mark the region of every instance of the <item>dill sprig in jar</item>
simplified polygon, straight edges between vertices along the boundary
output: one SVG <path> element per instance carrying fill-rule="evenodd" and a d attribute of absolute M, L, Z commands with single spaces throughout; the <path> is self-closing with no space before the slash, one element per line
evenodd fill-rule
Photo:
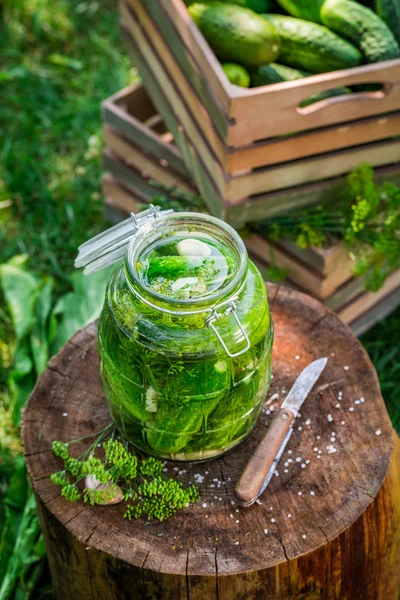
<path fill-rule="evenodd" d="M 172 460 L 203 460 L 221 455 L 242 441 L 252 429 L 262 408 L 270 381 L 273 332 L 264 280 L 258 270 L 248 258 L 244 244 L 237 232 L 220 220 L 204 214 L 163 211 L 152 207 L 82 246 L 76 264 L 90 272 L 119 260 L 107 287 L 105 303 L 99 322 L 99 347 L 101 363 L 101 377 L 110 412 L 123 437 L 146 453 Z"/>

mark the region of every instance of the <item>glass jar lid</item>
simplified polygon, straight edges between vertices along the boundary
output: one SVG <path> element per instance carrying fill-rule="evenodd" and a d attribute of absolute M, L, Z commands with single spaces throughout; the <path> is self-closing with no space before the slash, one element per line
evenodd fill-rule
<path fill-rule="evenodd" d="M 167 210 L 163 210 L 150 204 L 148 209 L 137 214 L 131 213 L 129 218 L 99 234 L 81 245 L 78 249 L 78 255 L 74 263 L 76 268 L 84 268 L 85 275 L 101 270 L 119 261 L 124 255 L 129 244 L 143 226 L 155 219 L 159 219 L 174 212 L 172 209 Z"/>

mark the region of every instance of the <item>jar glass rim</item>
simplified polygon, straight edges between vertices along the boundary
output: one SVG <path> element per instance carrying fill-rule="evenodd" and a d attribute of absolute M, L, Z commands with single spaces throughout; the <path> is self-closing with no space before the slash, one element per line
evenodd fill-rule
<path fill-rule="evenodd" d="M 209 304 L 234 294 L 244 277 L 247 266 L 247 250 L 241 237 L 230 225 L 215 217 L 201 213 L 191 212 L 174 212 L 146 224 L 130 242 L 125 257 L 125 271 L 130 280 L 157 301 L 175 306 L 188 307 L 199 305 Z M 220 231 L 221 236 L 225 236 L 232 244 L 237 254 L 238 262 L 235 274 L 228 284 L 204 297 L 200 297 L 188 299 L 177 299 L 166 296 L 144 286 L 136 268 L 137 258 L 149 244 L 146 244 L 146 238 L 152 234 L 156 234 L 149 243 L 153 243 L 165 233 L 164 226 L 167 227 L 177 222 L 183 227 L 189 225 L 198 225 L 201 232 L 201 225 L 209 226 Z"/>

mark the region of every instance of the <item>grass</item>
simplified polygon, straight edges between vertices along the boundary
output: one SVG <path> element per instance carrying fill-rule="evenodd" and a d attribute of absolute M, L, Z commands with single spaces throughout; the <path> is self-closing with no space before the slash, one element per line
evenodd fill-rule
<path fill-rule="evenodd" d="M 73 261 L 78 245 L 105 227 L 101 189 L 101 128 L 100 101 L 138 77 L 120 45 L 116 4 L 111 0 L 17 0 L 3 0 L 2 7 L 3 24 L 0 28 L 0 51 L 3 59 L 0 68 L 0 129 L 3 134 L 0 141 L 0 264 L 21 252 L 29 255 L 31 269 L 53 275 L 56 281 L 56 296 L 69 290 Z M 7 377 L 11 367 L 14 344 L 10 317 L 0 296 L 0 531 L 3 515 L 2 504 L 20 447 L 19 435 L 9 419 L 11 398 L 7 386 Z M 400 345 L 400 309 L 361 338 L 378 371 L 384 396 L 394 424 L 400 431 L 400 404 L 397 398 L 398 360 Z M 37 589 L 36 598 L 50 597 L 48 578 L 45 574 Z"/>
<path fill-rule="evenodd" d="M 135 75 L 120 46 L 116 5 L 110 0 L 93 1 L 60 0 L 55 4 L 49 0 L 5 0 L 3 11 L 4 23 L 0 38 L 1 52 L 5 65 L 0 72 L 0 129 L 6 133 L 2 141 L 0 167 L 0 199 L 4 207 L 0 212 L 1 225 L 0 242 L 2 260 L 21 252 L 30 254 L 34 268 L 54 274 L 61 282 L 71 269 L 71 259 L 80 243 L 102 227 L 102 200 L 100 192 L 101 164 L 101 135 L 100 104 L 103 99 L 128 83 Z"/>

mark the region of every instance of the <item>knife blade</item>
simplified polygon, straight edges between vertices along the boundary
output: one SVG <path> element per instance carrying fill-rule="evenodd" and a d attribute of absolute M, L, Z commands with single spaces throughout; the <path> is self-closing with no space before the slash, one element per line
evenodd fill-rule
<path fill-rule="evenodd" d="M 289 392 L 285 400 L 246 466 L 234 490 L 234 495 L 238 504 L 244 507 L 251 506 L 264 491 L 269 483 L 293 431 L 293 425 L 303 403 L 323 371 L 328 361 L 328 358 L 321 358 L 311 363 L 300 373 Z"/>

